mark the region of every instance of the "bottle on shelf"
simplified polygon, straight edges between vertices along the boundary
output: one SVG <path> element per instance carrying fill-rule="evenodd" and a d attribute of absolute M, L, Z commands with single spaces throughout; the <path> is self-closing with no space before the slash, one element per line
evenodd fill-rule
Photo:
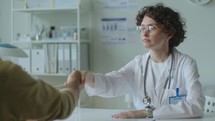
<path fill-rule="evenodd" d="M 52 39 L 56 39 L 57 38 L 57 34 L 55 28 L 55 26 L 51 26 L 50 29 L 49 34 L 49 38 Z"/>

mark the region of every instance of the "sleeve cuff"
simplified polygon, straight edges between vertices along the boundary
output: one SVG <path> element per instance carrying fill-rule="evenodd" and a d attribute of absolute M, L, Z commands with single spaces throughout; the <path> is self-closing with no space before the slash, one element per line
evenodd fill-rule
<path fill-rule="evenodd" d="M 88 95 L 91 96 L 95 95 L 95 89 L 91 87 L 86 84 L 85 85 L 85 89 Z"/>

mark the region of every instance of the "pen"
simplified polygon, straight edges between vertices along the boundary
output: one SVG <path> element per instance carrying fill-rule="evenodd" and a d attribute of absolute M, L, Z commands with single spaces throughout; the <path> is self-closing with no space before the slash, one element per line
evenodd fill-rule
<path fill-rule="evenodd" d="M 176 88 L 176 96 L 179 96 L 179 88 Z"/>

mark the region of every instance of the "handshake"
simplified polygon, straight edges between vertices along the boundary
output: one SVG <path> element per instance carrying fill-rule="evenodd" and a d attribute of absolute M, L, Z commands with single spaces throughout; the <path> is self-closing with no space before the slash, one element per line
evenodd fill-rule
<path fill-rule="evenodd" d="M 82 90 L 85 84 L 85 83 L 92 87 L 94 87 L 94 78 L 91 72 L 85 71 L 73 70 L 69 75 L 66 82 L 65 81 L 64 86 L 65 88 L 69 88 L 75 91 L 78 91 L 78 93 Z"/>

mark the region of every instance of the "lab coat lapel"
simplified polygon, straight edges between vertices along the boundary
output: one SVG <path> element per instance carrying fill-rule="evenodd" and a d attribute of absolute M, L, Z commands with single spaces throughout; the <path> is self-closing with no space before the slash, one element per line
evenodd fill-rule
<path fill-rule="evenodd" d="M 169 72 L 169 66 L 167 66 L 164 70 L 160 77 L 156 83 L 157 83 L 155 89 L 156 99 L 154 99 L 158 101 L 156 101 L 156 105 L 161 105 L 163 101 L 164 100 L 162 100 L 166 93 L 166 91 L 165 93 L 166 89 L 164 89 L 164 86 L 166 82 Z M 167 86 L 168 88 L 168 84 L 167 82 Z M 169 62 L 166 63 L 169 64 Z"/>
<path fill-rule="evenodd" d="M 155 92 L 156 96 L 157 94 L 156 100 L 157 100 L 156 104 L 159 105 L 163 104 L 165 100 L 163 100 L 165 96 L 168 92 L 168 90 L 169 81 L 166 86 L 167 88 L 167 89 L 164 89 L 165 84 L 167 81 L 167 79 L 169 75 L 171 66 L 172 56 L 169 57 L 171 58 L 168 58 L 166 65 L 164 69 L 156 83 Z"/>

